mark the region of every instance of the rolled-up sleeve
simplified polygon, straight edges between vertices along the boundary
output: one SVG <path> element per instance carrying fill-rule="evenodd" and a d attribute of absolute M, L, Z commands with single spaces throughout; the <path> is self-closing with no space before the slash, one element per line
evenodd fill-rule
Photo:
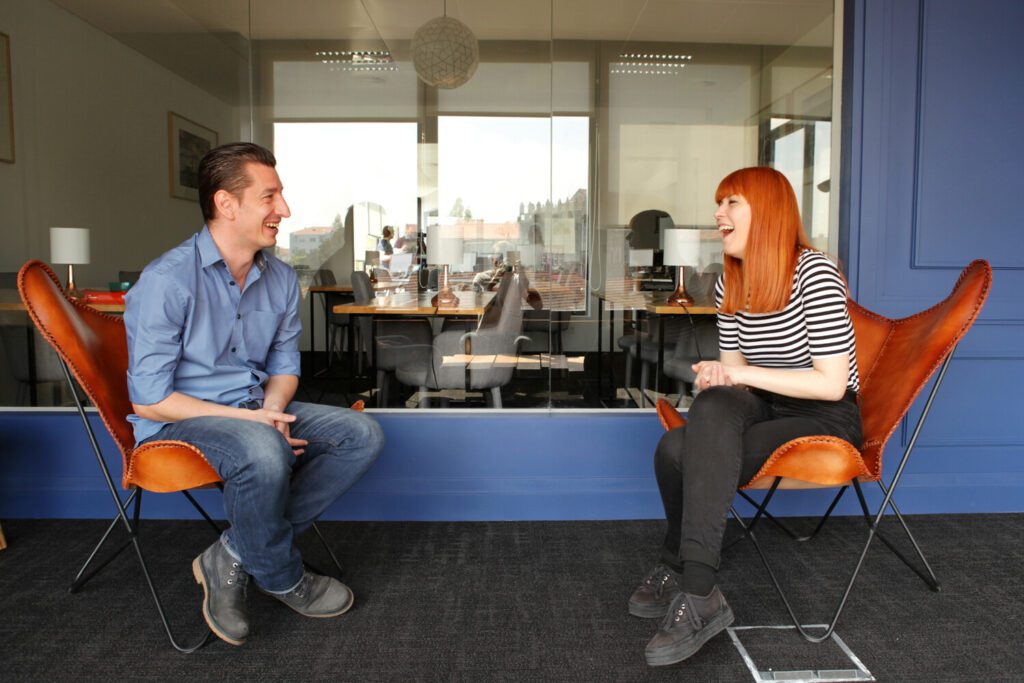
<path fill-rule="evenodd" d="M 279 375 L 300 375 L 300 362 L 299 341 L 302 328 L 299 313 L 299 291 L 297 279 L 294 272 L 290 272 L 289 284 L 290 288 L 287 311 L 276 332 L 267 356 L 266 371 L 270 376 Z"/>
<path fill-rule="evenodd" d="M 127 376 L 130 400 L 137 405 L 152 405 L 160 402 L 174 391 L 174 375 L 182 353 L 182 340 L 187 308 L 175 284 L 159 274 L 146 272 L 127 294 L 124 319 L 127 335 L 129 363 Z"/>

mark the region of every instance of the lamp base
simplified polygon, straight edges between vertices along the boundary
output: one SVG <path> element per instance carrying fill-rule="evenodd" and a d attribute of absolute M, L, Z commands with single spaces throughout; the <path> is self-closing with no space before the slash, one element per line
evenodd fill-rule
<path fill-rule="evenodd" d="M 685 290 L 680 290 L 678 289 L 669 296 L 666 302 L 668 305 L 675 306 L 691 306 L 695 304 L 694 299 L 685 292 Z"/>
<path fill-rule="evenodd" d="M 450 308 L 458 306 L 460 302 L 460 300 L 451 288 L 446 287 L 438 292 L 432 299 L 432 305 Z"/>
<path fill-rule="evenodd" d="M 684 283 L 685 277 L 685 271 L 684 266 L 679 266 L 678 275 L 678 284 L 676 289 L 667 299 L 668 305 L 675 306 L 692 306 L 695 300 L 686 292 Z"/>
<path fill-rule="evenodd" d="M 67 296 L 74 299 L 78 299 L 83 298 L 83 294 L 77 287 L 75 283 L 74 276 L 73 265 L 68 263 L 68 281 L 66 289 Z"/>

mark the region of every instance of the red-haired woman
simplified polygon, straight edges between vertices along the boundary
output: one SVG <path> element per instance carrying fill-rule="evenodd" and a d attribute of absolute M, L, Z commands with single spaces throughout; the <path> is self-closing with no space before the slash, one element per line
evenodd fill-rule
<path fill-rule="evenodd" d="M 861 420 L 856 398 L 859 387 L 854 333 L 848 309 L 845 282 L 836 266 L 822 253 L 811 248 L 803 230 L 794 192 L 785 177 L 771 168 L 738 169 L 722 180 L 717 190 L 715 218 L 723 240 L 724 271 L 716 286 L 721 359 L 694 364 L 699 392 L 690 409 L 686 426 L 665 433 L 655 452 L 655 470 L 668 524 L 659 562 L 629 598 L 630 614 L 664 620 L 646 649 L 648 665 L 666 665 L 685 660 L 733 621 L 733 614 L 716 583 L 727 512 L 737 487 L 749 481 L 777 446 L 797 437 L 821 434 L 839 436 L 859 447 L 862 440 Z"/>

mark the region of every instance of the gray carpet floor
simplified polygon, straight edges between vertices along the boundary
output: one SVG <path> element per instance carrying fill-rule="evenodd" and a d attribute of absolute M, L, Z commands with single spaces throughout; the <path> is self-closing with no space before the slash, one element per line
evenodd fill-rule
<path fill-rule="evenodd" d="M 653 563 L 662 527 L 654 521 L 520 523 L 324 523 L 322 528 L 343 557 L 345 580 L 357 594 L 354 610 L 337 619 L 307 620 L 254 590 L 249 596 L 254 632 L 245 646 L 235 648 L 215 640 L 193 655 L 180 655 L 168 645 L 135 558 L 126 552 L 74 596 L 65 589 L 103 529 L 103 521 L 4 520 L 9 549 L 0 552 L 0 676 L 5 680 L 455 680 L 626 681 L 630 680 L 753 681 L 731 638 L 721 634 L 686 663 L 662 669 L 648 669 L 642 651 L 658 624 L 627 615 L 626 597 Z M 879 681 L 1024 681 L 1024 515 L 911 516 L 910 523 L 944 585 L 936 594 L 878 543 L 874 545 L 836 632 Z M 766 525 L 760 533 L 808 624 L 829 618 L 866 532 L 862 520 L 843 517 L 810 544 L 797 545 Z M 143 523 L 144 548 L 173 622 L 184 639 L 193 639 L 204 630 L 199 611 L 200 591 L 191 577 L 190 560 L 212 540 L 204 522 L 152 521 Z M 786 624 L 785 612 L 749 542 L 742 542 L 726 552 L 720 583 L 736 615 L 736 626 Z M 758 664 L 776 671 L 809 668 L 851 668 L 835 645 L 809 646 L 791 631 L 737 631 Z M 312 537 L 301 544 L 309 561 L 326 568 L 326 555 Z"/>

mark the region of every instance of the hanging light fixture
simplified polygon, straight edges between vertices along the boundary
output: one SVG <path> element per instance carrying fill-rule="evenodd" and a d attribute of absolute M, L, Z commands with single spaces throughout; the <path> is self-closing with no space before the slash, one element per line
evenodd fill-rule
<path fill-rule="evenodd" d="M 479 63 L 479 47 L 477 39 L 468 26 L 454 18 L 448 17 L 445 3 L 444 16 L 430 20 L 416 31 L 413 36 L 411 46 L 414 67 L 420 79 L 428 85 L 443 89 L 454 89 L 466 83 L 474 75 Z"/>

